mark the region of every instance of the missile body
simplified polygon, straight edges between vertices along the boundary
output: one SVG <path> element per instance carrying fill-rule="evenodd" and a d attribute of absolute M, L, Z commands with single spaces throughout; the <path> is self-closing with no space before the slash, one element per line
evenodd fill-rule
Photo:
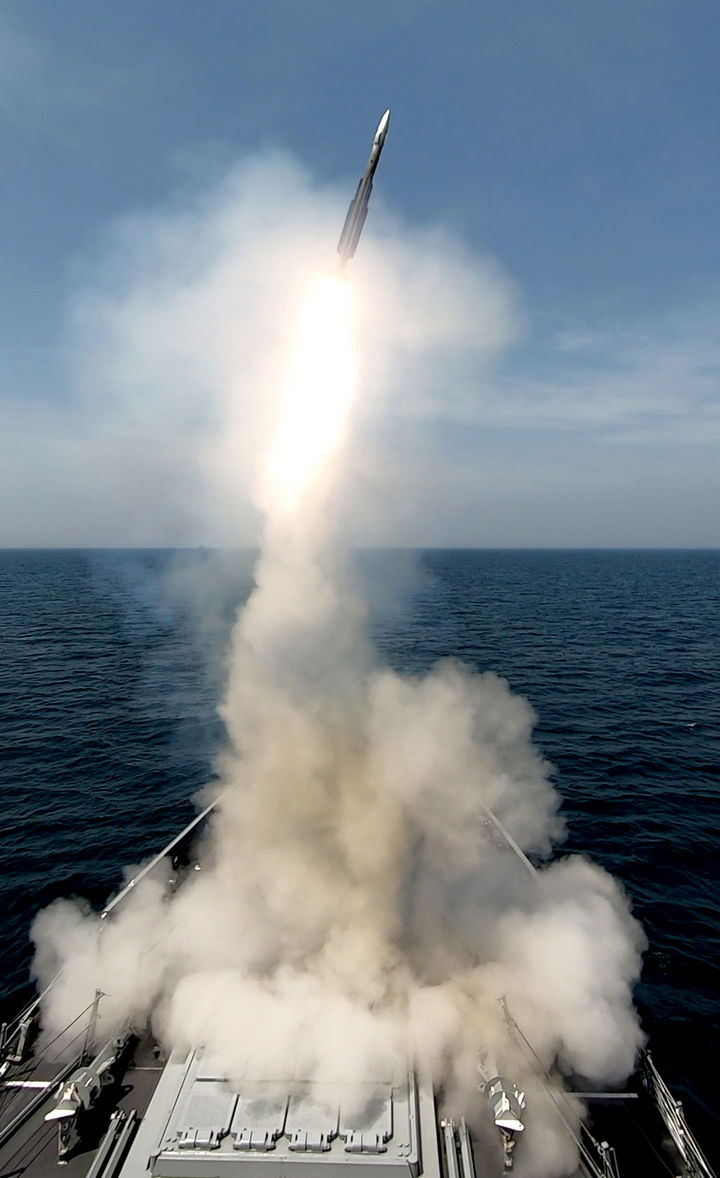
<path fill-rule="evenodd" d="M 347 261 L 354 256 L 360 236 L 366 220 L 373 183 L 373 179 L 388 131 L 390 112 L 389 108 L 381 118 L 376 131 L 366 169 L 360 181 L 355 195 L 350 204 L 342 230 L 337 249 L 339 256 L 338 270 L 342 272 Z"/>

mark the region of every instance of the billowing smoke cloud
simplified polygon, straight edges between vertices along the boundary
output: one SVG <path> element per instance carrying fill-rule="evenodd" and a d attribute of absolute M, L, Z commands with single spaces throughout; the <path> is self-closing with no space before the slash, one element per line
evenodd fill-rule
<path fill-rule="evenodd" d="M 98 546 L 257 544 L 262 524 L 252 501 L 259 455 L 267 449 L 275 420 L 275 396 L 297 326 L 297 311 L 311 282 L 330 266 L 347 205 L 349 185 L 319 187 L 292 156 L 278 152 L 254 155 L 210 183 L 188 169 L 171 200 L 116 222 L 72 268 L 69 310 L 53 372 L 53 387 L 38 406 L 27 395 L 8 407 L 4 462 L 13 478 L 3 483 L 7 512 L 5 543 Z M 339 486 L 334 509 L 341 513 L 351 496 L 354 531 L 378 542 L 395 542 L 403 504 L 388 502 L 388 477 L 399 478 L 409 459 L 384 460 L 385 430 L 398 414 L 425 412 L 430 403 L 449 409 L 460 399 L 479 398 L 490 361 L 518 330 L 512 286 L 500 270 L 440 230 L 410 229 L 384 212 L 378 190 L 361 251 L 353 264 L 363 396 L 355 429 L 366 428 L 362 446 L 346 457 L 353 466 L 352 488 Z"/>
<path fill-rule="evenodd" d="M 45 1029 L 55 1034 L 102 989 L 100 1035 L 128 1022 L 145 1023 L 169 1046 L 202 1045 L 231 1080 L 252 1069 L 351 1081 L 376 1077 L 408 1050 L 429 1064 L 454 1114 L 482 1123 L 477 1064 L 489 1059 L 529 1091 L 531 1148 L 517 1163 L 518 1174 L 549 1175 L 572 1171 L 575 1147 L 548 1114 L 536 1067 L 509 1026 L 502 999 L 543 1063 L 599 1084 L 619 1082 L 631 1071 L 641 1036 L 630 1000 L 644 939 L 620 889 L 605 872 L 580 858 L 554 862 L 533 876 L 510 850 L 487 815 L 489 809 L 521 848 L 542 858 L 563 831 L 547 765 L 532 744 L 533 710 L 499 678 L 447 660 L 424 676 L 402 676 L 379 664 L 366 637 L 365 609 L 348 573 L 346 526 L 338 503 L 347 495 L 351 426 L 373 410 L 403 365 L 428 364 L 468 345 L 470 331 L 481 348 L 498 344 L 508 327 L 503 284 L 439 235 L 408 237 L 385 251 L 387 272 L 373 287 L 374 259 L 358 285 L 357 364 L 337 362 L 337 394 L 347 410 L 308 472 L 306 438 L 274 473 L 273 416 L 292 365 L 289 303 L 302 301 L 319 211 L 336 212 L 334 197 L 312 195 L 306 179 L 282 159 L 249 165 L 188 224 L 179 213 L 140 261 L 146 280 L 128 302 L 84 309 L 99 331 L 112 331 L 148 358 L 144 380 L 153 390 L 158 380 L 156 341 L 179 350 L 178 381 L 193 351 L 199 388 L 209 381 L 227 396 L 214 410 L 231 423 L 221 481 L 245 466 L 234 487 L 240 497 L 250 469 L 265 528 L 253 592 L 236 620 L 222 711 L 229 739 L 218 765 L 224 791 L 200 870 L 172 895 L 158 878 L 137 889 L 101 931 L 99 919 L 71 903 L 56 903 L 35 921 L 36 972 L 41 984 L 64 967 L 44 1006 Z M 302 232 L 286 233 L 272 196 L 283 183 L 300 189 L 292 213 Z M 188 308 L 182 341 L 167 338 L 167 307 Z M 235 296 L 255 309 L 230 332 L 226 302 Z M 258 411 L 248 426 L 235 416 L 240 386 Z M 276 294 L 281 255 L 289 275 L 282 298 Z M 309 412 L 319 430 L 328 408 L 320 401 Z M 338 324 L 312 361 L 333 350 Z M 174 274 L 178 249 L 183 255 L 184 283 Z"/>

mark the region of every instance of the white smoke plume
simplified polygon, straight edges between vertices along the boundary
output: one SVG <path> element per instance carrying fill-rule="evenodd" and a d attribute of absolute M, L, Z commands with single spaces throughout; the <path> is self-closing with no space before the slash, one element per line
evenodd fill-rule
<path fill-rule="evenodd" d="M 490 1057 L 529 1092 L 528 1150 L 517 1159 L 517 1173 L 539 1177 L 572 1172 L 575 1147 L 547 1113 L 536 1069 L 507 1025 L 502 998 L 544 1065 L 598 1084 L 621 1082 L 630 1072 L 642 1038 L 631 1000 L 645 940 L 618 885 L 601 869 L 578 857 L 550 863 L 533 877 L 500 840 L 488 807 L 523 850 L 545 857 L 563 830 L 549 768 L 532 744 L 533 711 L 501 678 L 446 659 L 424 676 L 402 676 L 379 664 L 366 636 L 365 609 L 348 573 L 346 520 L 352 429 L 403 371 L 416 372 L 418 397 L 428 395 L 420 370 L 466 344 L 471 329 L 482 348 L 502 340 L 508 318 L 505 286 L 482 264 L 476 266 L 442 235 L 404 235 L 387 251 L 374 310 L 370 268 L 358 288 L 357 335 L 332 362 L 326 400 L 315 399 L 322 365 L 351 321 L 325 317 L 318 348 L 305 355 L 312 324 L 302 320 L 294 345 L 284 309 L 287 342 L 279 363 L 277 302 L 265 281 L 281 243 L 292 276 L 283 299 L 300 296 L 315 216 L 334 205 L 328 194 L 314 197 L 302 175 L 287 179 L 304 193 L 293 205 L 307 236 L 283 237 L 280 212 L 258 205 L 258 192 L 288 164 L 276 160 L 247 169 L 198 220 L 206 239 L 187 263 L 185 285 L 157 291 L 150 277 L 124 304 L 116 332 L 141 340 L 151 384 L 159 379 L 162 354 L 151 349 L 171 302 L 181 305 L 185 350 L 197 348 L 197 369 L 232 402 L 238 391 L 237 366 L 261 408 L 242 444 L 265 528 L 254 588 L 234 627 L 223 711 L 229 742 L 218 763 L 223 793 L 200 870 L 172 895 L 157 877 L 140 886 L 101 930 L 99 918 L 70 902 L 57 903 L 37 917 L 35 971 L 41 985 L 63 967 L 43 1006 L 45 1032 L 56 1033 L 102 989 L 99 1035 L 128 1022 L 146 1024 L 169 1046 L 203 1046 L 230 1078 L 239 1080 L 249 1066 L 277 1076 L 293 1072 L 328 1080 L 360 1080 L 384 1074 L 398 1055 L 410 1050 L 429 1064 L 453 1114 L 483 1126 L 477 1064 Z M 213 313 L 233 285 L 248 282 L 259 295 L 242 347 L 218 331 Z M 303 393 L 306 415 L 286 417 L 272 438 L 273 406 L 283 405 L 288 382 Z M 170 255 L 187 229 L 178 218 L 160 242 Z M 209 303 L 199 326 L 193 318 L 205 297 Z M 243 431 L 237 417 L 229 433 L 237 442 Z M 320 446 L 317 437 L 341 405 Z M 229 449 L 221 475 L 232 472 Z"/>

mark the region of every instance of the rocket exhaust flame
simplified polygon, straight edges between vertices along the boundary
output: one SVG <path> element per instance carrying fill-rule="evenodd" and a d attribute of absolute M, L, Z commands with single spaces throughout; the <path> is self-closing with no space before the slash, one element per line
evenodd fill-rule
<path fill-rule="evenodd" d="M 279 421 L 267 463 L 267 476 L 270 486 L 270 498 L 288 512 L 296 511 L 301 494 L 321 475 L 324 466 L 341 444 L 347 417 L 353 398 L 355 368 L 351 324 L 350 291 L 343 281 L 344 264 L 354 256 L 367 215 L 374 175 L 388 133 L 390 109 L 383 114 L 376 130 L 367 166 L 347 213 L 338 245 L 339 262 L 336 271 L 311 291 L 302 320 L 300 336 L 293 364 L 288 374 L 283 396 Z"/>
<path fill-rule="evenodd" d="M 274 506 L 286 512 L 295 512 L 305 491 L 319 479 L 328 463 L 341 446 L 355 390 L 355 362 L 353 342 L 351 293 L 347 283 L 333 276 L 322 279 L 310 292 L 302 316 L 295 354 L 289 368 L 281 397 L 279 420 L 271 446 L 266 467 L 268 509 L 272 512 Z"/>
<path fill-rule="evenodd" d="M 388 133 L 390 109 L 383 114 L 376 130 L 367 166 L 346 216 L 338 246 L 339 261 L 335 272 L 321 282 L 311 291 L 305 307 L 293 363 L 288 373 L 282 398 L 278 425 L 271 446 L 266 469 L 269 502 L 288 512 L 296 511 L 301 495 L 322 473 L 324 467 L 341 443 L 354 393 L 355 364 L 353 350 L 350 292 L 343 280 L 344 265 L 355 253 L 367 215 L 374 174 Z"/>

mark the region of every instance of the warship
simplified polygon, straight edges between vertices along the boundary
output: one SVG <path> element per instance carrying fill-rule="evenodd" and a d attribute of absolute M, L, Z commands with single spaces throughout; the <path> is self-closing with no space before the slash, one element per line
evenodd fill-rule
<path fill-rule="evenodd" d="M 412 1052 L 356 1080 L 319 1078 L 297 1066 L 280 1075 L 248 1065 L 240 1078 L 228 1074 L 202 1041 L 170 1049 L 149 1024 L 122 1023 L 108 1038 L 103 1030 L 103 992 L 73 1012 L 63 1027 L 42 1026 L 45 1005 L 58 977 L 0 1030 L 0 1178 L 190 1178 L 499 1178 L 511 1172 L 536 1178 L 644 1178 L 713 1178 L 711 1168 L 686 1122 L 682 1110 L 646 1051 L 627 1091 L 567 1091 L 567 1078 L 547 1069 L 507 1001 L 499 995 L 505 1031 L 523 1055 L 529 1084 L 497 1068 L 490 1053 L 477 1059 L 474 1108 L 468 1111 L 434 1074 L 420 1052 Z M 167 902 L 206 866 L 203 853 L 219 800 L 212 803 L 142 867 L 100 913 L 100 936 L 147 883 L 159 888 Z M 347 214 L 338 248 L 340 272 L 354 255 L 366 218 L 374 174 L 387 132 L 390 111 L 386 111 L 377 127 L 368 163 Z M 534 1156 L 533 1119 L 553 1119 L 554 1131 L 570 1147 L 555 1168 Z M 531 875 L 536 870 L 491 810 L 485 808 L 497 848 L 518 858 Z"/>
<path fill-rule="evenodd" d="M 0 1030 L 0 1178 L 223 1178 L 496 1178 L 513 1171 L 534 1174 L 530 1140 L 523 1140 L 529 1100 L 510 1076 L 494 1075 L 485 1061 L 478 1060 L 477 1111 L 473 1129 L 419 1060 L 410 1059 L 361 1087 L 293 1075 L 280 1079 L 249 1070 L 242 1084 L 230 1081 L 204 1053 L 203 1046 L 167 1052 L 149 1028 L 129 1025 L 105 1042 L 97 1032 L 102 992 L 51 1039 L 41 1033 L 44 991 Z M 654 1178 L 670 1174 L 687 1178 L 715 1178 L 686 1118 L 646 1050 L 626 1091 L 569 1093 L 535 1060 L 544 1102 L 577 1150 L 576 1178 Z M 203 870 L 199 846 L 217 803 L 213 802 L 139 870 L 101 912 L 101 921 L 110 921 L 147 878 L 162 877 L 169 899 L 193 872 Z M 508 1027 L 532 1061 L 533 1047 L 507 1007 L 504 1012 Z M 569 1101 L 582 1100 L 587 1111 L 579 1129 Z"/>

